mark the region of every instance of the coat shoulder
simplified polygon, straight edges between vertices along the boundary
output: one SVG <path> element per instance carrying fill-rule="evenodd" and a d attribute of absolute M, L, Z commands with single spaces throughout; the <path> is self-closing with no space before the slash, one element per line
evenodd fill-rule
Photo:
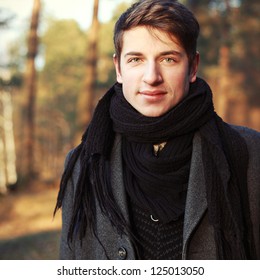
<path fill-rule="evenodd" d="M 236 126 L 231 126 L 245 139 L 247 146 L 249 155 L 248 178 L 247 176 L 248 184 L 248 190 L 250 209 L 253 228 L 254 235 L 255 239 L 255 243 L 257 255 L 257 259 L 260 259 L 260 214 L 259 216 L 260 210 L 260 171 L 260 133 L 252 129 L 246 127 Z"/>
<path fill-rule="evenodd" d="M 260 148 L 260 132 L 257 131 L 247 127 L 241 126 L 231 125 L 231 127 L 239 133 L 245 140 L 248 146 L 252 146 L 257 149 L 259 150 Z"/>

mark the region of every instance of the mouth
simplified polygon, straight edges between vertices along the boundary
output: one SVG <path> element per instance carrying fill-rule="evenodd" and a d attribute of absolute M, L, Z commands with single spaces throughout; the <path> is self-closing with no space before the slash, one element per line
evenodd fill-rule
<path fill-rule="evenodd" d="M 154 100 L 155 101 L 160 99 L 164 97 L 167 93 L 166 91 L 160 90 L 152 90 L 154 91 L 146 90 L 142 91 L 139 91 L 139 94 L 145 98 L 152 101 Z"/>

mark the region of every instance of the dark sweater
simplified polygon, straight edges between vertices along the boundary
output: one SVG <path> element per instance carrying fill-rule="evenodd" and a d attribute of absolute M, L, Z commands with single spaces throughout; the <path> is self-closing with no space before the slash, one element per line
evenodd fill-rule
<path fill-rule="evenodd" d="M 182 217 L 176 221 L 172 221 L 168 223 L 163 223 L 159 221 L 154 221 L 151 217 L 151 213 L 144 210 L 132 202 L 130 202 L 131 216 L 132 227 L 135 235 L 138 239 L 137 246 L 140 259 L 149 260 L 177 260 L 182 258 L 183 234 L 183 228 L 184 218 Z"/>

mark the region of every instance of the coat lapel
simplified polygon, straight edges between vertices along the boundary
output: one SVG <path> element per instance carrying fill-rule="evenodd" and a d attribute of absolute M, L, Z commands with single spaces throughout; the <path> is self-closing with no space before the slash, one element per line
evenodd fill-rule
<path fill-rule="evenodd" d="M 215 245 L 213 227 L 209 225 L 207 218 L 202 221 L 208 207 L 207 203 L 206 184 L 204 171 L 205 172 L 202 155 L 202 143 L 200 134 L 196 133 L 193 140 L 193 149 L 191 163 L 189 182 L 188 187 L 184 221 L 183 244 L 183 258 L 187 259 L 187 250 L 190 239 L 195 230 L 198 232 L 203 231 L 204 238 L 202 241 L 197 235 L 195 239 L 201 249 L 200 256 L 208 258 L 214 256 L 214 252 L 212 256 L 212 249 Z M 211 137 L 209 140 L 216 150 L 217 158 L 213 158 L 218 168 L 223 184 L 227 186 L 230 175 L 228 164 L 224 153 L 221 147 L 219 136 L 211 130 Z M 201 230 L 198 229 L 199 222 L 201 225 Z"/>
<path fill-rule="evenodd" d="M 118 205 L 122 212 L 127 222 L 128 220 L 129 222 L 129 213 L 127 205 L 128 205 L 123 180 L 123 170 L 122 161 L 121 140 L 121 136 L 117 134 L 116 135 L 111 156 L 111 181 L 113 192 L 115 199 L 118 203 Z"/>
<path fill-rule="evenodd" d="M 207 208 L 207 204 L 206 191 L 204 171 L 202 159 L 202 153 L 201 140 L 198 134 L 195 134 L 193 141 L 193 150 L 192 155 L 190 172 L 188 188 L 186 204 L 185 213 L 183 238 L 184 236 L 183 245 L 183 249 L 184 254 L 183 258 L 186 258 L 187 249 L 188 241 L 192 233 L 202 218 Z"/>

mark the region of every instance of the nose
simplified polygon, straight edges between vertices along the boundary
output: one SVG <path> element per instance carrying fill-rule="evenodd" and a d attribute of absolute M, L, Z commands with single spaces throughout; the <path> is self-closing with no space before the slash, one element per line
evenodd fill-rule
<path fill-rule="evenodd" d="M 144 70 L 143 77 L 143 81 L 148 84 L 151 85 L 158 84 L 162 82 L 162 77 L 159 65 L 156 64 L 156 62 L 147 62 L 147 63 Z"/>

